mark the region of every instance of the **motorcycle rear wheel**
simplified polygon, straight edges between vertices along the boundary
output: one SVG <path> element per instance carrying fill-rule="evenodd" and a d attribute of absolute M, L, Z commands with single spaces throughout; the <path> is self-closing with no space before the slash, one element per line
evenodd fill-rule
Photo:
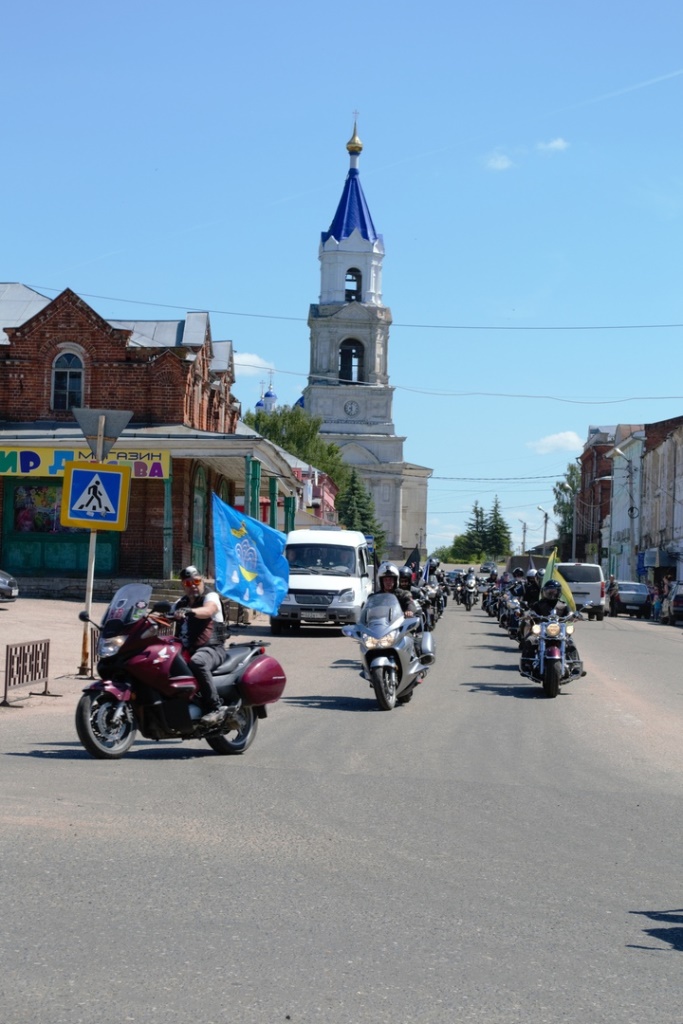
<path fill-rule="evenodd" d="M 394 673 L 386 667 L 376 668 L 371 670 L 371 679 L 372 683 L 380 710 L 390 711 L 395 707 L 396 701 L 396 686 Z"/>
<path fill-rule="evenodd" d="M 543 689 L 547 697 L 554 698 L 558 696 L 560 688 L 562 668 L 560 661 L 547 661 L 544 666 Z"/>
<path fill-rule="evenodd" d="M 75 718 L 76 730 L 81 743 L 90 755 L 98 759 L 119 759 L 129 750 L 136 738 L 136 730 L 132 710 L 129 704 L 123 704 L 106 692 L 84 693 L 78 703 Z"/>
<path fill-rule="evenodd" d="M 239 755 L 245 752 L 251 744 L 256 736 L 258 725 L 258 719 L 253 707 L 247 706 L 239 709 L 232 718 L 231 723 L 234 727 L 227 733 L 206 738 L 208 744 L 218 755 Z"/>

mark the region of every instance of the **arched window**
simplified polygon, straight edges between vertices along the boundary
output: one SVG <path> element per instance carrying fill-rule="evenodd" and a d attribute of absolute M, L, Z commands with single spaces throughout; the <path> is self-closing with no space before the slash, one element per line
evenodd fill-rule
<path fill-rule="evenodd" d="M 77 354 L 67 351 L 59 355 L 53 363 L 52 380 L 52 408 L 59 411 L 82 407 L 83 401 L 83 362 Z"/>
<path fill-rule="evenodd" d="M 340 381 L 348 383 L 351 382 L 355 383 L 364 381 L 364 349 L 362 344 L 358 340 L 352 339 L 348 339 L 343 342 L 340 347 L 339 376 Z"/>
<path fill-rule="evenodd" d="M 345 281 L 345 302 L 361 301 L 362 295 L 362 276 L 360 271 L 356 268 L 349 268 L 346 274 Z"/>

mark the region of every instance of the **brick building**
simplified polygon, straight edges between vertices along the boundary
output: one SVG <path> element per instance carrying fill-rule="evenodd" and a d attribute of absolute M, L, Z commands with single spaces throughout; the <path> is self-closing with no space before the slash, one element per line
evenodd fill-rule
<path fill-rule="evenodd" d="M 206 571 L 212 571 L 211 492 L 233 505 L 252 491 L 254 508 L 261 506 L 260 486 L 266 487 L 273 526 L 279 497 L 296 493 L 302 487 L 282 453 L 267 440 L 239 430 L 239 403 L 231 392 L 234 381 L 232 343 L 212 341 L 208 313 L 194 312 L 173 321 L 107 321 L 69 288 L 52 300 L 20 284 L 0 284 L 0 565 L 18 576 L 82 576 L 86 567 L 90 531 L 60 526 L 63 462 L 93 457 L 71 409 L 130 410 L 133 417 L 106 458 L 133 467 L 127 530 L 98 532 L 96 575 L 163 578 L 190 561 Z M 244 483 L 250 467 L 259 466 L 256 492 Z"/>

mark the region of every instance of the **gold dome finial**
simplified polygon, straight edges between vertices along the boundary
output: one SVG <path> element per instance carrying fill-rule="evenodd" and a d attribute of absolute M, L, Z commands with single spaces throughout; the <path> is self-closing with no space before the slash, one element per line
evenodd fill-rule
<path fill-rule="evenodd" d="M 347 150 L 350 154 L 361 154 L 363 147 L 363 145 L 357 133 L 357 112 L 354 112 L 354 125 L 352 138 L 348 142 L 346 146 Z"/>

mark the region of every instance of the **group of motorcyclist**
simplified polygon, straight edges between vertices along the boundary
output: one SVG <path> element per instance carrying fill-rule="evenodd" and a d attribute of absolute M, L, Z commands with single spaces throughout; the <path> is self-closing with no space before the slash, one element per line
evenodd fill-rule
<path fill-rule="evenodd" d="M 180 579 L 186 594 L 175 604 L 173 612 L 177 625 L 176 630 L 187 652 L 190 668 L 197 681 L 204 714 L 201 721 L 208 726 L 219 725 L 226 711 L 218 695 L 212 674 L 224 657 L 224 643 L 227 634 L 221 599 L 217 592 L 208 589 L 202 575 L 194 565 L 181 570 Z M 533 654 L 533 645 L 530 639 L 532 615 L 547 616 L 553 611 L 560 616 L 568 615 L 569 609 L 561 597 L 561 585 L 554 578 L 542 583 L 541 574 L 534 569 L 515 568 L 512 572 L 504 572 L 499 579 L 494 571 L 484 580 L 484 609 L 508 597 L 517 598 L 524 613 L 520 623 L 518 638 L 521 650 L 520 672 Z M 448 598 L 449 588 L 447 578 L 437 559 L 430 559 L 422 578 L 418 581 L 410 564 L 400 567 L 391 562 L 382 562 L 377 571 L 376 591 L 394 593 L 406 618 L 421 617 L 423 629 L 432 629 Z M 475 579 L 475 568 L 471 567 L 451 584 L 457 600 L 460 595 L 456 587 L 470 576 Z"/>

